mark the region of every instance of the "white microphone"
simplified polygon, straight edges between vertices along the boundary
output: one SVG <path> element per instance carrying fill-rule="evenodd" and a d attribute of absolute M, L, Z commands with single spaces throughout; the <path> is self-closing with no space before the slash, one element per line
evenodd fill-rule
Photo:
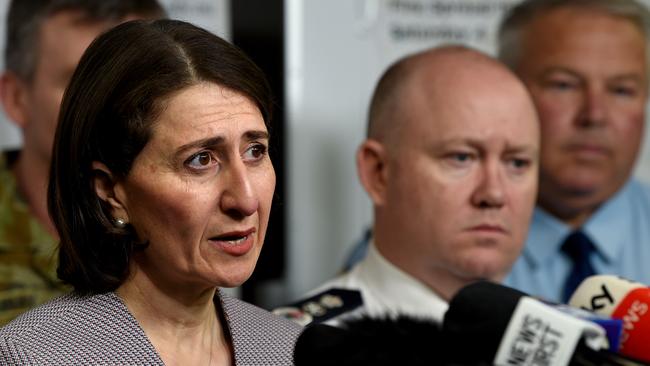
<path fill-rule="evenodd" d="M 623 330 L 619 350 L 621 354 L 647 362 L 650 362 L 650 321 L 650 289 L 642 284 L 612 275 L 599 275 L 589 277 L 580 284 L 569 301 L 570 306 L 580 307 L 587 310 L 623 321 Z"/>

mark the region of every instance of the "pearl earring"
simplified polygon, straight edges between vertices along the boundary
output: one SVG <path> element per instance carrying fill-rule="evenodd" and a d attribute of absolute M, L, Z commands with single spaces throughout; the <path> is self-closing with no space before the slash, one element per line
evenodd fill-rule
<path fill-rule="evenodd" d="M 125 220 L 121 218 L 115 218 L 114 221 L 116 227 L 120 228 L 124 228 L 127 224 Z"/>

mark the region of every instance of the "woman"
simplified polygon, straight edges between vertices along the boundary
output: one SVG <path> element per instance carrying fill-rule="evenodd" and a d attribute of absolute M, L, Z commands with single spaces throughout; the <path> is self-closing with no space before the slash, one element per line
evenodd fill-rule
<path fill-rule="evenodd" d="M 238 49 L 206 31 L 183 22 L 168 20 L 128 22 L 99 37 L 84 54 L 65 94 L 55 141 L 48 196 L 49 209 L 61 238 L 59 277 L 74 287 L 75 292 L 28 312 L 0 330 L 0 364 L 55 364 L 292 365 L 292 348 L 300 328 L 263 310 L 221 294 L 216 288 L 239 286 L 252 274 L 264 240 L 276 178 L 268 153 L 271 94 L 262 72 Z"/>

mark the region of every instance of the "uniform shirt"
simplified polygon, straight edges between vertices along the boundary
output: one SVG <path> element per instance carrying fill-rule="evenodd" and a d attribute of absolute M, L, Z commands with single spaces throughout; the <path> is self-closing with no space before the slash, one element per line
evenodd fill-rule
<path fill-rule="evenodd" d="M 449 304 L 421 282 L 399 269 L 382 256 L 371 241 L 366 257 L 348 272 L 334 279 L 327 282 L 313 292 L 320 292 L 332 288 L 356 289 L 360 291 L 363 302 L 362 306 L 325 323 L 336 325 L 342 320 L 364 315 L 376 318 L 393 317 L 397 315 L 408 315 L 413 317 L 430 319 L 441 323 Z"/>
<path fill-rule="evenodd" d="M 650 284 L 650 188 L 632 179 L 614 196 L 597 210 L 582 227 L 583 232 L 592 240 L 596 250 L 590 257 L 591 263 L 598 274 L 614 274 L 646 284 Z M 528 238 L 522 256 L 517 260 L 505 282 L 508 285 L 533 295 L 557 302 L 561 300 L 564 283 L 572 267 L 571 261 L 561 250 L 561 246 L 565 239 L 571 232 L 571 228 L 537 206 L 534 212 Z"/>
<path fill-rule="evenodd" d="M 18 192 L 16 182 L 3 154 L 0 158 L 0 325 L 6 323 L 21 313 L 54 297 L 62 294 L 67 290 L 58 280 L 56 276 L 57 257 L 55 251 L 57 243 L 41 225 L 30 213 L 27 203 L 21 198 Z"/>

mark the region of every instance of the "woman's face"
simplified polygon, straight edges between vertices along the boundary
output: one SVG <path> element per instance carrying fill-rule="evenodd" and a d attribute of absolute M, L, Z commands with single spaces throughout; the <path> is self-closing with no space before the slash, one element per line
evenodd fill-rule
<path fill-rule="evenodd" d="M 151 280 L 177 286 L 231 287 L 240 285 L 251 275 L 263 245 L 275 184 L 275 174 L 268 152 L 269 136 L 262 116 L 256 105 L 243 95 L 213 83 L 202 83 L 182 90 L 163 102 L 164 109 L 153 125 L 151 138 L 135 160 L 127 177 L 115 186 L 116 197 L 122 204 L 123 212 L 113 212 L 118 217 L 126 217 L 141 239 L 150 245 L 134 257 L 134 270 L 144 272 Z"/>

